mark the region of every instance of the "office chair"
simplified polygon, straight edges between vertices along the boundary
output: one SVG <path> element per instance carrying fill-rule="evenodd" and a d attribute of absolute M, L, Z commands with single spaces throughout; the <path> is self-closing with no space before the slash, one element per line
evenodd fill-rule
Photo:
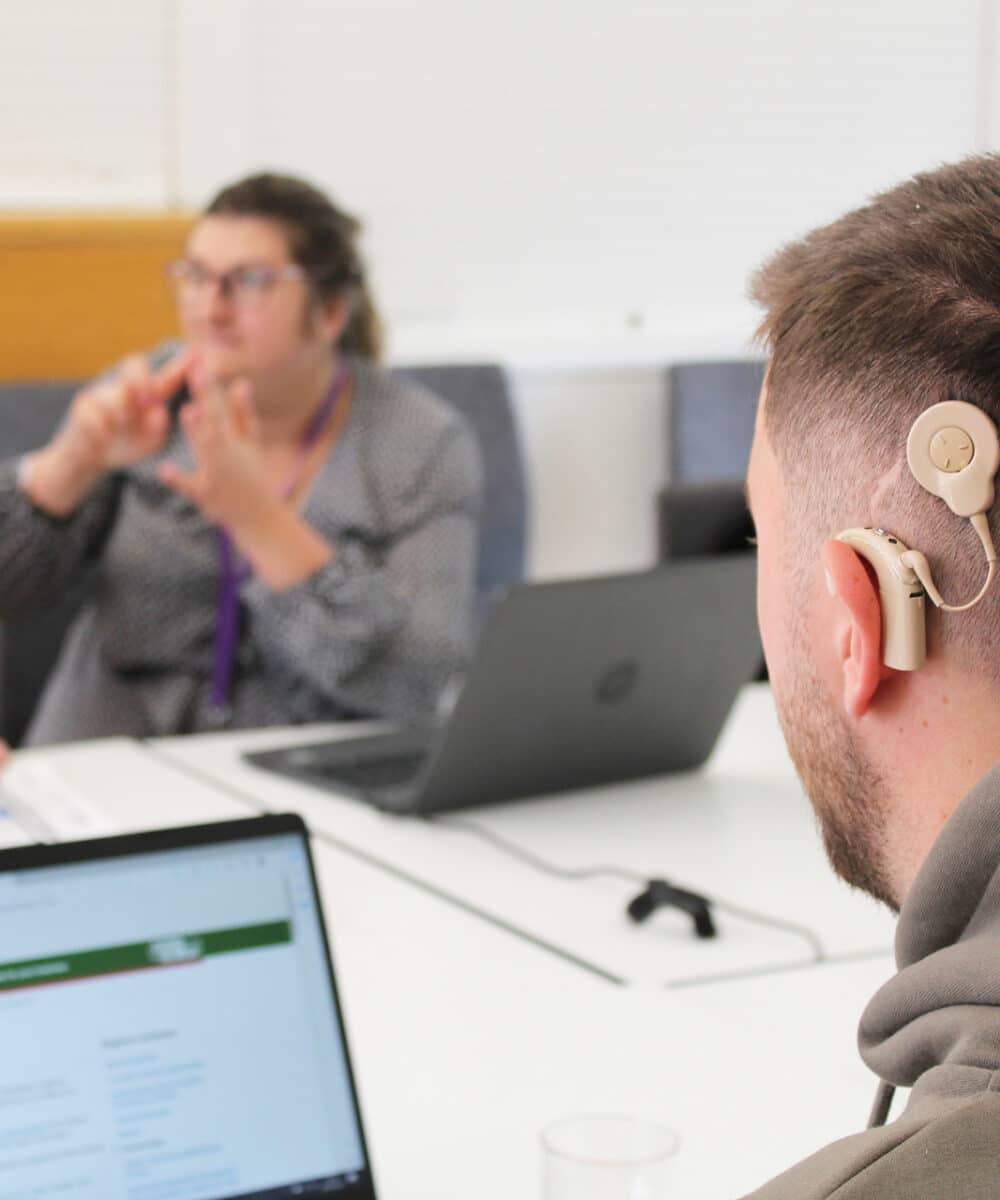
<path fill-rule="evenodd" d="M 68 626 L 93 587 L 93 578 L 85 577 L 58 597 L 0 624 L 0 735 L 16 746 L 24 735 L 47 677 L 55 662 Z M 0 385 L 0 455 L 3 459 L 20 455 L 45 443 L 58 425 L 78 384 L 58 382 Z"/>
<path fill-rule="evenodd" d="M 743 490 L 764 366 L 760 359 L 676 364 L 668 369 L 666 402 L 669 472 L 668 481 L 657 497 L 660 559 L 695 554 L 711 554 L 744 548 L 752 530 Z"/>
<path fill-rule="evenodd" d="M 670 483 L 745 479 L 759 395 L 765 368 L 764 360 L 733 360 L 675 364 L 667 370 Z"/>
<path fill-rule="evenodd" d="M 400 367 L 397 373 L 418 382 L 458 410 L 465 418 L 478 440 L 485 474 L 476 587 L 476 622 L 479 627 L 492 603 L 507 586 L 522 579 L 526 571 L 528 532 L 528 493 L 523 455 L 509 388 L 502 368 L 489 364 Z"/>
<path fill-rule="evenodd" d="M 667 422 L 670 471 L 668 481 L 657 495 L 659 559 L 748 551 L 754 527 L 745 500 L 744 485 L 765 363 L 759 359 L 677 364 L 668 369 Z M 766 679 L 763 664 L 756 678 Z"/>
<path fill-rule="evenodd" d="M 658 496 L 659 561 L 701 555 L 709 555 L 748 550 L 753 533 L 753 525 L 746 502 L 743 479 L 671 484 L 661 490 Z"/>

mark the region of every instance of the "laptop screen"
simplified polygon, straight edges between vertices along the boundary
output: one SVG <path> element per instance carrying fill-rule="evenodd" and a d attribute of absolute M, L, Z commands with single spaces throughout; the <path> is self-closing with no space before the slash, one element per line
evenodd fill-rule
<path fill-rule="evenodd" d="M 304 831 L 231 839 L 236 824 L 228 824 L 229 839 L 151 849 L 171 833 L 103 841 L 96 848 L 127 842 L 140 850 L 81 860 L 87 847 L 21 851 L 0 855 L 0 1194 L 78 1200 L 224 1200 L 321 1194 L 372 1196 L 364 1144 Z M 47 863 L 46 852 L 75 851 L 78 861 Z"/>

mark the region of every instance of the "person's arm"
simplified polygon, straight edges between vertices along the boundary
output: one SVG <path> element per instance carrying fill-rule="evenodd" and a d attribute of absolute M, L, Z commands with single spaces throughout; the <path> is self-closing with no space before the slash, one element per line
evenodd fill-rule
<path fill-rule="evenodd" d="M 30 458 L 29 468 L 19 484 L 38 511 L 58 519 L 71 518 L 93 488 L 111 472 L 127 467 L 156 452 L 165 442 L 169 428 L 168 401 L 183 384 L 190 366 L 190 355 L 183 350 L 155 371 L 140 356 L 127 359 L 119 371 L 82 389 L 73 399 L 62 424 L 48 444 Z"/>
<path fill-rule="evenodd" d="M 182 352 L 155 372 L 140 359 L 128 360 L 116 374 L 84 388 L 74 398 L 63 422 L 45 448 L 23 458 L 0 464 L 0 620 L 25 606 L 57 594 L 97 549 L 111 524 L 119 486 L 114 472 L 150 454 L 161 446 L 169 426 L 168 400 L 183 381 L 190 362 Z"/>
<path fill-rule="evenodd" d="M 425 461 L 410 468 L 395 494 L 390 543 L 378 555 L 355 540 L 339 539 L 328 562 L 291 588 L 274 589 L 257 576 L 244 589 L 252 640 L 267 669 L 282 680 L 289 693 L 304 686 L 340 707 L 363 713 L 409 718 L 429 717 L 443 688 L 464 664 L 468 652 L 477 556 L 481 469 L 474 438 L 458 423 L 446 427 Z"/>
<path fill-rule="evenodd" d="M 29 605 L 40 603 L 59 594 L 96 551 L 111 524 L 118 492 L 117 480 L 109 476 L 94 487 L 69 517 L 62 519 L 53 517 L 41 510 L 29 498 L 18 475 L 23 475 L 17 460 L 0 463 L 0 620 L 6 620 Z"/>

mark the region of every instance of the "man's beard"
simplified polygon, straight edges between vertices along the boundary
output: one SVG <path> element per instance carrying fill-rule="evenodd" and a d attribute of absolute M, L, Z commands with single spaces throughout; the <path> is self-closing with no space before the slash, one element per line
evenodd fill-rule
<path fill-rule="evenodd" d="M 837 876 L 898 912 L 886 865 L 886 795 L 882 778 L 857 745 L 842 714 L 826 702 L 821 685 L 802 653 L 797 661 L 805 667 L 804 673 L 777 703 L 779 717 L 790 754 L 814 810 L 829 861 Z"/>

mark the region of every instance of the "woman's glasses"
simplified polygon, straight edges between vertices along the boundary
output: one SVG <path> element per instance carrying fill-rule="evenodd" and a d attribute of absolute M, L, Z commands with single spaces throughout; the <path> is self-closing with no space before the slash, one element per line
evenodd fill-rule
<path fill-rule="evenodd" d="M 195 261 L 180 259 L 167 264 L 165 272 L 180 305 L 203 302 L 214 288 L 218 287 L 221 297 L 238 306 L 248 308 L 258 305 L 268 297 L 278 283 L 305 280 L 309 277 L 303 268 L 295 264 L 277 266 L 266 264 L 242 264 L 221 272 L 215 272 Z"/>

